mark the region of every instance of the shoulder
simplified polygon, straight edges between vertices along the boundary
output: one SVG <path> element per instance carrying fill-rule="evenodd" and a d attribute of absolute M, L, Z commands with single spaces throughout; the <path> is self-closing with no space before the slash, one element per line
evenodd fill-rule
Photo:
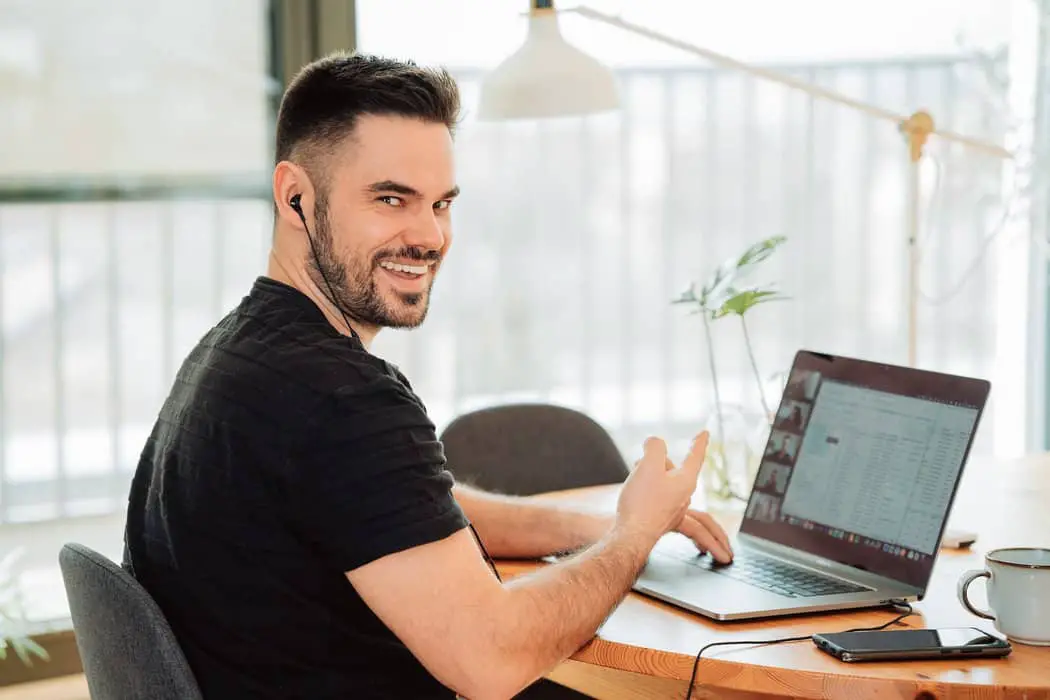
<path fill-rule="evenodd" d="M 298 414 L 308 424 L 323 423 L 335 416 L 367 410 L 375 406 L 401 405 L 410 410 L 425 411 L 403 375 L 390 364 L 368 352 L 358 339 L 344 336 L 335 331 L 313 303 L 298 291 L 263 277 L 254 285 L 250 294 L 204 338 L 187 364 L 191 373 L 195 367 L 211 369 L 211 383 L 233 384 L 253 395 L 256 402 L 274 403 L 273 410 L 293 418 Z M 300 428 L 305 427 L 301 421 L 294 421 Z"/>
<path fill-rule="evenodd" d="M 319 356 L 311 371 L 327 377 L 329 385 L 317 403 L 308 428 L 295 439 L 288 456 L 289 490 L 286 503 L 298 527 L 340 571 L 349 571 L 386 555 L 446 537 L 467 525 L 465 517 L 452 495 L 453 477 L 447 469 L 443 447 L 421 401 L 393 367 L 362 350 L 352 352 L 341 350 L 333 356 Z"/>
<path fill-rule="evenodd" d="M 423 403 L 400 373 L 381 359 L 369 355 L 365 357 L 353 356 L 327 368 L 329 360 L 321 361 L 318 366 L 329 374 L 330 383 L 316 406 L 305 441 L 307 449 L 322 449 L 326 445 L 355 446 L 366 452 L 396 452 L 405 457 L 435 464 L 444 463 L 443 452 L 437 438 L 435 426 L 428 414 Z"/>
<path fill-rule="evenodd" d="M 315 398 L 313 424 L 324 424 L 335 420 L 379 418 L 388 421 L 397 416 L 426 417 L 425 406 L 403 375 L 387 362 L 364 349 L 356 339 L 342 338 L 312 343 L 296 356 L 287 358 L 287 367 L 301 385 L 308 387 Z"/>

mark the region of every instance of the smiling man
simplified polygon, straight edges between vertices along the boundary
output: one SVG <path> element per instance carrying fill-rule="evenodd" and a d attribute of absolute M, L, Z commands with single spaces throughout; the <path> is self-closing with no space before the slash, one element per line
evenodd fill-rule
<path fill-rule="evenodd" d="M 507 698 L 519 693 L 584 644 L 629 589 L 659 536 L 676 529 L 725 562 L 732 556 L 725 533 L 708 515 L 688 509 L 707 442 L 702 434 L 679 468 L 669 460 L 662 440 L 652 439 L 623 488 L 615 516 L 599 517 L 455 486 L 431 421 L 403 374 L 368 350 L 379 328 L 419 326 L 426 316 L 432 287 L 452 241 L 450 207 L 458 192 L 453 165 L 453 135 L 460 105 L 456 83 L 444 72 L 368 56 L 336 55 L 306 66 L 288 88 L 279 113 L 273 186 L 275 225 L 269 266 L 240 304 L 203 337 L 183 364 L 144 449 L 130 492 L 124 561 L 164 610 L 207 699 L 268 698 Z M 506 584 L 486 566 L 482 542 L 495 557 L 532 557 L 583 547 L 582 554 Z"/>

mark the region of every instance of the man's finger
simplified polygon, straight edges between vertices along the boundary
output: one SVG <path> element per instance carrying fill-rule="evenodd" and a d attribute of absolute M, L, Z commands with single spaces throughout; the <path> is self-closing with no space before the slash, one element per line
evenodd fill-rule
<path fill-rule="evenodd" d="M 650 437 L 645 440 L 643 447 L 645 459 L 649 459 L 658 464 L 665 464 L 667 459 L 667 446 L 663 439 L 656 437 Z"/>
<path fill-rule="evenodd" d="M 711 532 L 730 554 L 732 554 L 732 547 L 730 538 L 724 529 L 709 513 L 692 509 L 687 512 L 687 514 L 697 520 Z"/>
<path fill-rule="evenodd" d="M 718 540 L 716 536 L 710 531 L 698 520 L 687 514 L 683 519 L 677 531 L 690 538 L 700 550 L 710 552 L 715 559 L 722 563 L 728 563 L 732 561 L 732 555 Z"/>
<path fill-rule="evenodd" d="M 695 478 L 698 476 L 704 462 L 709 439 L 709 435 L 708 431 L 704 431 L 694 438 L 689 452 L 682 463 L 682 468 Z"/>

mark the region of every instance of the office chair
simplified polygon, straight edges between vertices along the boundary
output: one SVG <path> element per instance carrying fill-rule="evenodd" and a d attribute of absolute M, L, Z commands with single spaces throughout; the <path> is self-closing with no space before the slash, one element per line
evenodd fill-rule
<path fill-rule="evenodd" d="M 483 489 L 505 494 L 522 496 L 545 492 L 623 482 L 630 471 L 609 434 L 596 421 L 576 410 L 548 404 L 513 404 L 481 409 L 455 418 L 441 434 L 449 469 L 458 480 Z M 542 680 L 515 697 L 519 700 L 574 700 L 588 696 L 548 680 Z"/>
<path fill-rule="evenodd" d="M 127 700 L 133 698 L 149 698 L 153 700 L 202 700 L 200 690 L 183 653 L 163 613 L 148 593 L 131 574 L 104 556 L 81 544 L 68 543 L 60 550 L 59 561 L 70 607 L 77 644 L 92 700 Z"/>
<path fill-rule="evenodd" d="M 629 473 L 627 465 L 609 434 L 597 422 L 577 410 L 548 404 L 513 404 L 477 410 L 457 417 L 446 427 L 441 436 L 450 470 L 458 480 L 480 488 L 510 495 L 530 495 L 538 493 L 622 482 Z"/>

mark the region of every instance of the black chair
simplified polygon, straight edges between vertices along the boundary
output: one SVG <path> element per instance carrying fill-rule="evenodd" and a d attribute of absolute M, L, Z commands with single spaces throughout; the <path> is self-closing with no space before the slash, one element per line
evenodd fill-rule
<path fill-rule="evenodd" d="M 607 431 L 591 418 L 576 410 L 550 404 L 511 404 L 474 411 L 455 418 L 441 434 L 449 469 L 458 480 L 488 491 L 521 496 L 566 489 L 621 483 L 629 473 L 627 464 Z M 572 700 L 588 696 L 550 681 L 542 680 L 516 696 L 518 700 Z"/>
<path fill-rule="evenodd" d="M 202 700 L 201 692 L 183 653 L 163 613 L 148 593 L 131 574 L 104 556 L 81 544 L 69 543 L 61 548 L 59 560 L 71 613 L 77 644 L 92 700 L 128 700 L 142 698 L 153 700 Z"/>
<path fill-rule="evenodd" d="M 622 482 L 630 470 L 608 432 L 587 415 L 570 408 L 546 404 L 513 404 L 478 410 L 458 417 L 447 426 L 441 436 L 450 470 L 457 480 L 483 489 L 510 495 L 530 495 L 538 493 Z"/>

